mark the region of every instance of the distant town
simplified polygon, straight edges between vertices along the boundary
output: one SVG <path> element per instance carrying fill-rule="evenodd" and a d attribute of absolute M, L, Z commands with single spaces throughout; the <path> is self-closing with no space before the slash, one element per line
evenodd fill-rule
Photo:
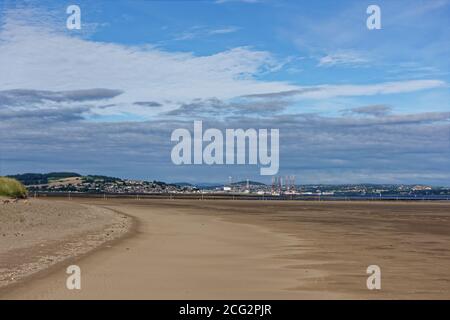
<path fill-rule="evenodd" d="M 356 184 L 328 185 L 303 185 L 295 184 L 295 176 L 273 177 L 271 185 L 249 180 L 233 182 L 232 177 L 228 179 L 227 183 L 217 184 L 168 183 L 159 181 L 151 181 L 124 179 L 98 175 L 88 175 L 84 176 L 77 173 L 67 172 L 55 172 L 46 174 L 34 173 L 28 173 L 8 176 L 22 182 L 27 188 L 30 195 L 34 193 L 71 193 L 104 194 L 133 194 L 137 195 L 154 194 L 223 194 L 264 196 L 319 197 L 393 197 L 405 197 L 409 198 L 422 197 L 441 197 L 445 198 L 450 196 L 450 188 L 424 185 Z"/>

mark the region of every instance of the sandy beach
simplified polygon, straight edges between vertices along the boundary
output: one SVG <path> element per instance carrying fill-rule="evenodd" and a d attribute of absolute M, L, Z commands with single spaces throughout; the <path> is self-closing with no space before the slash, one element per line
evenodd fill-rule
<path fill-rule="evenodd" d="M 111 219 L 133 220 L 135 225 L 112 239 L 97 243 L 68 259 L 69 255 L 58 257 L 58 262 L 0 289 L 0 299 L 421 299 L 450 299 L 450 293 L 450 203 L 421 202 L 332 202 L 197 200 L 74 199 L 70 201 L 38 200 L 30 206 L 63 206 L 51 210 L 81 208 L 96 213 L 97 224 L 80 222 L 85 218 L 81 212 L 77 222 L 64 228 L 68 233 L 50 232 L 40 240 L 29 234 L 30 243 L 39 244 L 44 240 L 53 240 L 53 245 L 66 243 L 68 238 L 86 248 L 86 233 L 102 230 L 111 225 Z M 13 255 L 23 249 L 37 256 L 59 256 L 49 247 L 45 255 L 36 250 L 34 246 L 16 247 L 11 239 L 9 248 L 2 242 L 0 248 L 3 279 L 14 265 L 23 265 L 27 255 Z M 66 267 L 71 264 L 79 264 L 82 274 L 82 290 L 67 290 L 66 285 Z M 370 291 L 366 286 L 366 267 L 376 264 L 381 268 L 382 289 Z M 90 230 L 73 231 L 81 225 Z M 118 225 L 124 230 L 128 226 L 122 223 Z M 0 212 L 3 216 L 12 206 Z M 63 223 L 58 219 L 52 225 Z"/>
<path fill-rule="evenodd" d="M 5 287 L 26 281 L 36 273 L 55 269 L 61 264 L 82 256 L 103 245 L 114 241 L 129 233 L 132 227 L 132 219 L 125 215 L 97 206 L 79 204 L 74 202 L 38 200 L 33 199 L 0 206 L 0 293 L 6 291 Z"/>

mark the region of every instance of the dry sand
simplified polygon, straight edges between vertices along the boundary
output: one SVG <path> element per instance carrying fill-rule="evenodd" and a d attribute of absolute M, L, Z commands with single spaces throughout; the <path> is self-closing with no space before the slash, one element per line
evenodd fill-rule
<path fill-rule="evenodd" d="M 112 241 L 126 234 L 131 227 L 131 218 L 99 206 L 83 205 L 70 201 L 57 201 L 35 200 L 31 199 L 14 203 L 0 205 L 0 289 L 8 285 L 27 280 L 28 276 L 55 266 L 65 260 L 83 255 L 105 243 Z"/>
<path fill-rule="evenodd" d="M 450 203 L 362 202 L 303 202 L 208 200 L 128 200 L 120 199 L 104 200 L 75 200 L 93 208 L 101 206 L 128 214 L 138 221 L 135 234 L 120 241 L 107 245 L 94 253 L 76 260 L 82 271 L 82 290 L 69 290 L 65 288 L 66 276 L 64 263 L 48 272 L 37 274 L 21 284 L 8 287 L 0 293 L 0 298 L 7 299 L 243 299 L 331 299 L 427 298 L 450 299 Z M 380 265 L 382 274 L 382 290 L 370 292 L 366 287 L 366 267 L 373 264 Z"/>

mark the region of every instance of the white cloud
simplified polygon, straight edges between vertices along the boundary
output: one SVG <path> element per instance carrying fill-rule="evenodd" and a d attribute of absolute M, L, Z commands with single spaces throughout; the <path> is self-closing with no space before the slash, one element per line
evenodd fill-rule
<path fill-rule="evenodd" d="M 114 99 L 113 103 L 128 103 L 136 101 L 187 101 L 197 98 L 213 97 L 226 99 L 245 94 L 271 92 L 275 90 L 284 90 L 295 89 L 295 86 L 279 81 L 261 81 L 254 78 L 258 73 L 274 69 L 279 64 L 269 52 L 253 50 L 247 47 L 240 47 L 206 56 L 199 56 L 189 53 L 164 51 L 151 46 L 143 47 L 133 47 L 116 44 L 96 42 L 70 36 L 70 31 L 56 32 L 48 28 L 36 25 L 30 26 L 9 19 L 0 31 L 0 89 L 8 90 L 21 88 L 25 89 L 59 91 L 99 88 L 105 88 L 123 90 L 123 94 Z M 108 112 L 114 112 L 112 107 Z"/>
<path fill-rule="evenodd" d="M 358 96 L 382 94 L 401 93 L 434 88 L 446 85 L 442 80 L 424 80 L 389 82 L 364 85 L 333 85 L 299 86 L 280 81 L 268 81 L 257 79 L 257 75 L 278 70 L 286 63 L 274 58 L 269 52 L 254 50 L 248 47 L 238 47 L 210 55 L 200 56 L 183 52 L 167 52 L 152 46 L 136 47 L 110 43 L 96 42 L 71 36 L 70 31 L 55 31 L 47 24 L 42 26 L 37 23 L 27 25 L 15 19 L 6 19 L 0 30 L 0 91 L 22 89 L 58 92 L 99 88 L 123 91 L 123 94 L 111 98 L 107 103 L 113 107 L 100 108 L 105 102 L 94 102 L 94 111 L 101 115 L 133 114 L 145 118 L 173 110 L 181 104 L 198 99 L 218 98 L 225 101 L 239 96 L 294 96 L 300 98 L 322 99 L 341 96 Z M 137 101 L 151 101 L 162 104 L 162 108 L 150 108 L 133 103 Z M 329 64 L 344 60 L 343 56 L 335 57 L 323 61 Z M 353 61 L 359 61 L 354 55 Z"/>
<path fill-rule="evenodd" d="M 327 55 L 320 58 L 319 61 L 318 66 L 325 66 L 346 65 L 360 65 L 368 63 L 369 61 L 368 59 L 363 57 L 358 53 L 350 51 L 346 51 L 344 52 L 339 52 Z"/>

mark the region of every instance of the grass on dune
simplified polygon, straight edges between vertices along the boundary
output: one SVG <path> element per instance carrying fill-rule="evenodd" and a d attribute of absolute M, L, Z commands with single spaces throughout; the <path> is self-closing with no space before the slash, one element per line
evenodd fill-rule
<path fill-rule="evenodd" d="M 27 193 L 27 191 L 23 184 L 18 181 L 14 179 L 4 177 L 0 177 L 0 196 L 4 196 L 22 198 L 26 197 Z"/>

